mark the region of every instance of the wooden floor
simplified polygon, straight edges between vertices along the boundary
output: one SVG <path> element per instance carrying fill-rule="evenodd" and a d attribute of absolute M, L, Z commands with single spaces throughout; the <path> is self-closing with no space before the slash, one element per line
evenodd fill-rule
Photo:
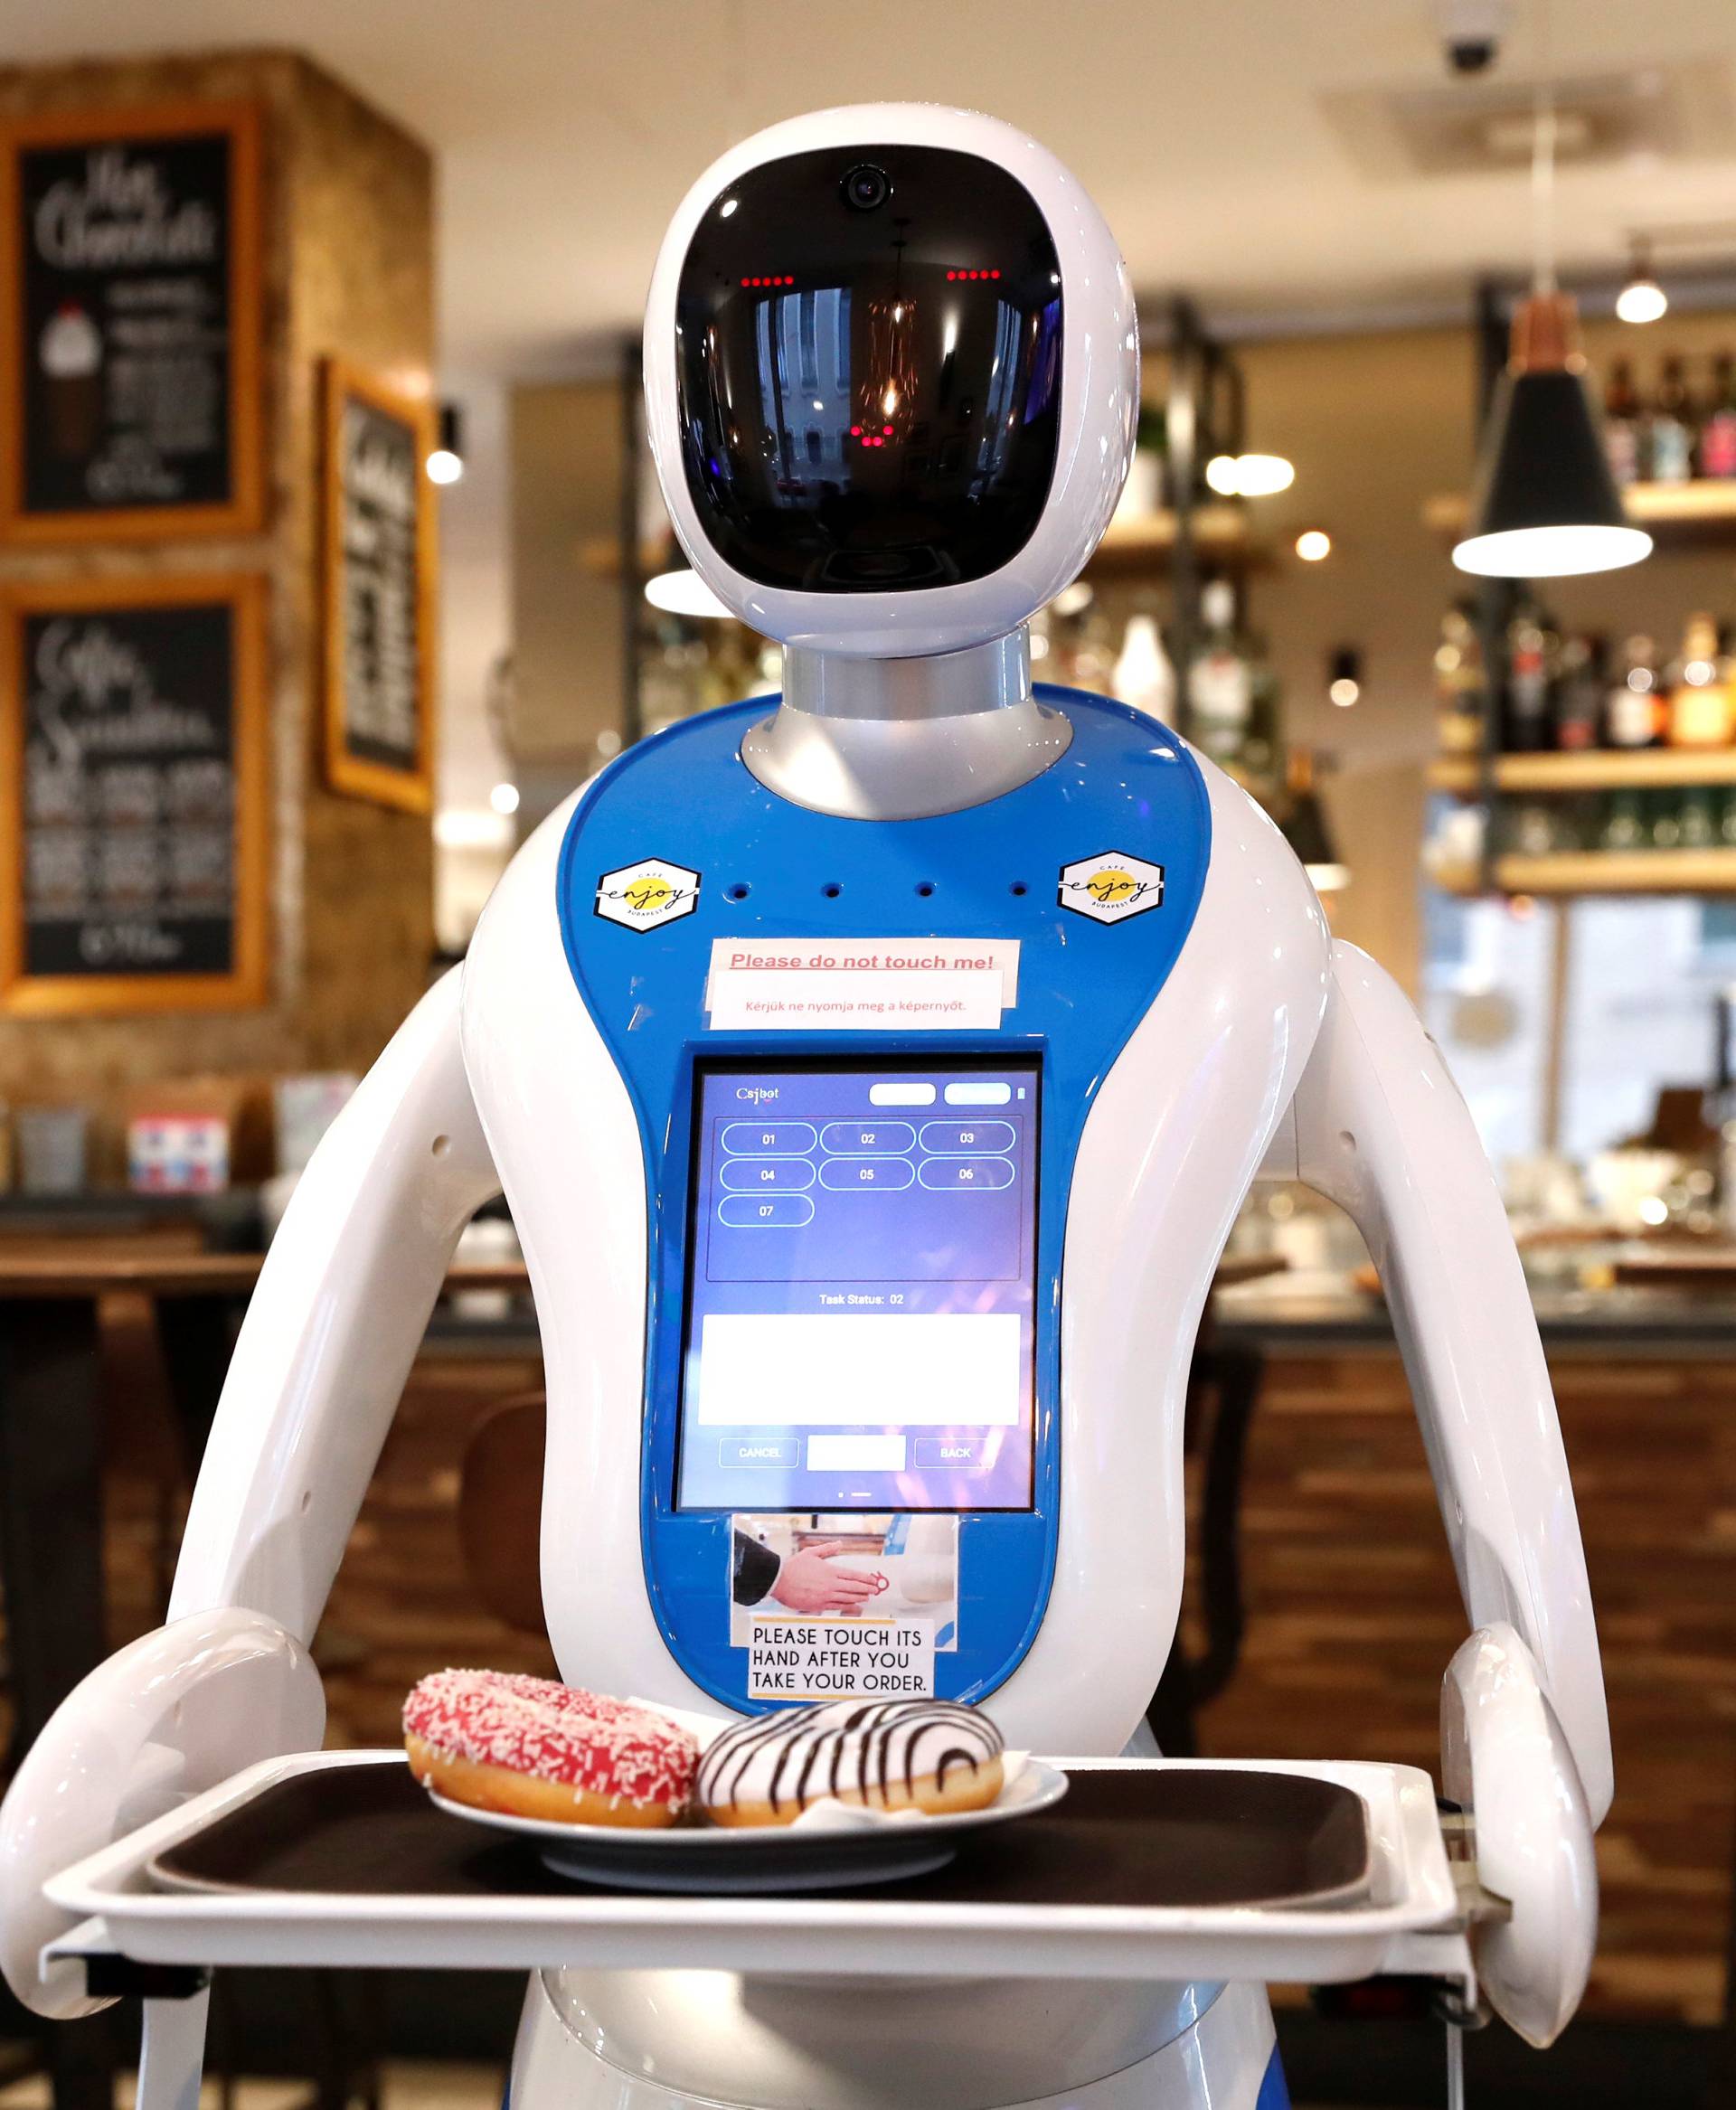
<path fill-rule="evenodd" d="M 1709 1363 L 1651 1364 L 1590 1360 L 1559 1363 L 1555 1371 L 1604 1641 L 1616 1740 L 1618 1801 L 1600 1841 L 1604 1925 L 1589 2008 L 1609 2017 L 1715 2021 L 1722 2011 L 1723 1945 L 1736 1796 L 1736 1374 Z M 1350 1353 L 1272 1362 L 1250 1447 L 1244 1523 L 1250 1625 L 1240 1676 L 1203 1719 L 1203 1748 L 1222 1756 L 1369 1757 L 1435 1766 L 1439 1679 L 1465 1631 L 1409 1398 L 1394 1356 Z M 455 1521 L 458 1464 L 467 1430 L 488 1405 L 539 1381 L 533 1359 L 425 1360 L 418 1368 L 363 1508 L 316 1647 L 326 1677 L 333 1745 L 393 1743 L 403 1694 L 419 1675 L 450 1663 L 552 1671 L 546 1645 L 478 1613 L 460 1570 Z M 117 1644 L 160 1616 L 156 1498 L 132 1465 L 115 1474 L 108 1496 L 110 1592 Z"/>

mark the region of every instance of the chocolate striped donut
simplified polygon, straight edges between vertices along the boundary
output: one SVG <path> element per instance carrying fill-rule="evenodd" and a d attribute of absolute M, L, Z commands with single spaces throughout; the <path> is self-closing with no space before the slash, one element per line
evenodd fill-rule
<path fill-rule="evenodd" d="M 977 1710 L 956 1702 L 926 1699 L 831 1701 L 745 1721 L 714 1739 L 701 1758 L 694 1786 L 694 1801 L 711 1823 L 731 1827 L 788 1824 L 815 1803 L 826 1798 L 890 1810 L 916 1806 L 930 1813 L 967 1811 L 993 1804 L 1003 1786 L 1003 1738 L 993 1722 Z"/>

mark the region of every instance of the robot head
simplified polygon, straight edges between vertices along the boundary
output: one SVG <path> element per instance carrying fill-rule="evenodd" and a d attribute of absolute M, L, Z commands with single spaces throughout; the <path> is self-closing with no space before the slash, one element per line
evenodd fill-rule
<path fill-rule="evenodd" d="M 777 125 L 730 151 L 699 180 L 676 212 L 656 266 L 646 314 L 645 363 L 649 437 L 665 504 L 692 565 L 741 619 L 784 644 L 857 657 L 903 657 L 955 651 L 1007 635 L 1078 574 L 1108 524 L 1130 458 L 1139 386 L 1137 326 L 1127 273 L 1105 222 L 1072 176 L 1036 143 L 995 119 L 936 106 L 882 104 L 833 109 Z"/>

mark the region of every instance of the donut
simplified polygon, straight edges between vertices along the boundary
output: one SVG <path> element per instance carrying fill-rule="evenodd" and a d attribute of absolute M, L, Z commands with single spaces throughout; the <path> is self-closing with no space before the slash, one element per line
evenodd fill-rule
<path fill-rule="evenodd" d="M 651 1828 L 672 1825 L 689 1804 L 698 1753 L 693 1734 L 649 1709 L 533 1676 L 450 1668 L 421 1680 L 407 1697 L 402 1725 L 411 1771 L 420 1782 L 449 1799 L 486 1810 L 561 1823 Z"/>
<path fill-rule="evenodd" d="M 915 1806 L 932 1815 L 985 1808 L 997 1798 L 1003 1785 L 1003 1738 L 989 1718 L 967 1705 L 929 1699 L 827 1701 L 747 1721 L 725 1732 L 709 1746 L 699 1764 L 693 1795 L 703 1816 L 714 1824 L 744 1827 L 789 1824 L 816 1802 L 829 1798 L 891 1811 Z"/>

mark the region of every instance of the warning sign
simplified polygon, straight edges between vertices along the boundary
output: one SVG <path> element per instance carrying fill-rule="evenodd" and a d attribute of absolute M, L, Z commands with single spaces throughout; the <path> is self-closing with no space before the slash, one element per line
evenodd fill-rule
<path fill-rule="evenodd" d="M 748 1695 L 750 1699 L 812 1701 L 844 1697 L 929 1696 L 934 1692 L 934 1632 L 927 1621 L 885 1625 L 859 1619 L 833 1623 L 752 1616 L 750 1625 Z"/>

